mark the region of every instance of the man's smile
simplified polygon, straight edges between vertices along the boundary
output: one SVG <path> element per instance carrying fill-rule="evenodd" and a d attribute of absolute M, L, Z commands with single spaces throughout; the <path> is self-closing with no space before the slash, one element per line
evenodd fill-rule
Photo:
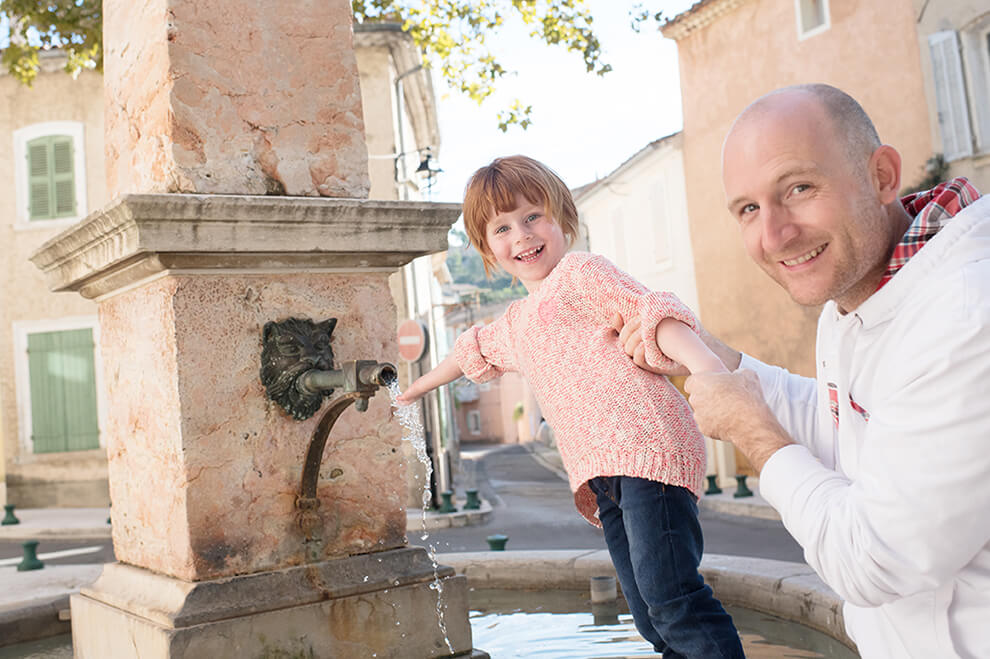
<path fill-rule="evenodd" d="M 781 261 L 785 266 L 792 267 L 802 264 L 814 258 L 823 252 L 828 245 L 828 243 L 826 243 L 805 254 L 792 259 L 783 260 Z"/>

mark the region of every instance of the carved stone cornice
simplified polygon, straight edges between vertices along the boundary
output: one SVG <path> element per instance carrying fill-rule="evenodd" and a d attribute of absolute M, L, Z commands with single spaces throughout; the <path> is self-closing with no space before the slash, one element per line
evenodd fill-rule
<path fill-rule="evenodd" d="M 49 288 L 55 291 L 77 291 L 87 298 L 100 297 L 163 272 L 236 270 L 265 272 L 292 271 L 394 270 L 419 256 L 447 249 L 446 233 L 460 213 L 460 204 L 301 197 L 175 194 L 132 194 L 121 197 L 42 245 L 31 257 L 31 261 L 44 272 Z"/>
<path fill-rule="evenodd" d="M 741 6 L 747 0 L 701 0 L 682 13 L 665 23 L 660 29 L 663 36 L 678 41 L 693 32 L 706 27 L 726 14 Z"/>

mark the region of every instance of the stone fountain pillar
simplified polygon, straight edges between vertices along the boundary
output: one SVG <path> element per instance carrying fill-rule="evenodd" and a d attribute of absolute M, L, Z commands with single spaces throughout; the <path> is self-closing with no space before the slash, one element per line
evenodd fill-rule
<path fill-rule="evenodd" d="M 395 361 L 395 313 L 386 277 L 414 257 L 445 249 L 447 231 L 459 213 L 457 205 L 367 201 L 367 162 L 347 0 L 295 2 L 291 12 L 268 0 L 104 0 L 108 186 L 115 201 L 41 247 L 32 258 L 55 291 L 74 291 L 99 301 L 101 353 L 110 409 L 106 433 L 116 563 L 72 600 L 73 640 L 76 657 L 436 657 L 471 653 L 465 582 L 448 568 L 435 568 L 423 549 L 406 546 L 401 430 L 392 419 L 387 393 L 372 398 L 367 412 L 346 411 L 334 427 L 324 454 L 318 487 L 318 540 L 308 542 L 297 522 L 296 504 L 306 451 L 320 414 L 300 423 L 267 400 L 259 378 L 262 326 L 289 317 L 338 318 L 332 344 L 337 360 Z M 440 576 L 445 640 L 439 622 L 435 576 Z"/>

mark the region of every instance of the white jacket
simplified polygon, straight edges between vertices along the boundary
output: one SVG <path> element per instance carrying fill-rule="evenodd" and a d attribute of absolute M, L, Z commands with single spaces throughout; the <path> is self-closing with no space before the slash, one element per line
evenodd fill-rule
<path fill-rule="evenodd" d="M 847 316 L 840 315 L 833 301 L 826 304 L 819 320 L 817 343 L 817 379 L 802 378 L 744 356 L 742 367 L 757 371 L 767 400 L 798 445 L 779 450 L 766 464 L 760 478 L 760 492 L 779 512 L 787 529 L 803 547 L 808 564 L 844 599 L 846 628 L 864 658 L 990 659 L 990 196 L 984 196 L 957 213 L 886 285 Z M 838 429 L 829 408 L 829 382 L 837 393 Z"/>

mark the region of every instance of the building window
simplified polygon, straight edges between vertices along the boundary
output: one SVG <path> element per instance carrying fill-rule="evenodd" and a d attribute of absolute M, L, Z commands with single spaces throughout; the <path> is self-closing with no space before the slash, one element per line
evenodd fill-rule
<path fill-rule="evenodd" d="M 83 136 L 83 125 L 78 122 L 48 122 L 28 126 L 14 132 L 15 175 L 18 228 L 34 228 L 73 223 L 86 214 L 85 167 Z"/>
<path fill-rule="evenodd" d="M 469 433 L 476 436 L 481 434 L 481 416 L 480 411 L 476 410 L 467 411 L 466 419 Z"/>
<path fill-rule="evenodd" d="M 810 37 L 825 31 L 829 28 L 829 15 L 828 0 L 795 0 L 798 36 L 799 40 Z"/>
<path fill-rule="evenodd" d="M 64 319 L 48 323 L 15 324 L 17 391 L 22 446 L 26 453 L 42 454 L 96 449 L 100 447 L 100 411 L 96 370 L 97 359 L 95 319 Z"/>

